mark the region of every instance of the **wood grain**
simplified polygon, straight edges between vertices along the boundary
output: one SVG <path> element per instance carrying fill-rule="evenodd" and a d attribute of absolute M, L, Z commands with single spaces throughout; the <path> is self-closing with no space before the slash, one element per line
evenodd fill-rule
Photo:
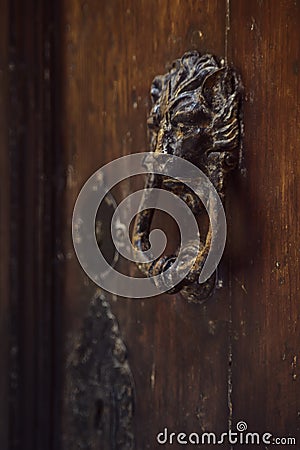
<path fill-rule="evenodd" d="M 65 3 L 65 29 L 64 58 L 65 82 L 64 137 L 70 163 L 67 216 L 81 184 L 90 173 L 102 164 L 123 154 L 147 150 L 145 122 L 149 108 L 148 91 L 152 76 L 165 72 L 165 65 L 190 48 L 226 56 L 240 71 L 245 84 L 245 153 L 244 170 L 236 175 L 232 183 L 229 203 L 229 243 L 223 264 L 225 288 L 204 308 L 185 304 L 180 298 L 164 296 L 150 301 L 117 300 L 113 306 L 128 345 L 129 357 L 136 384 L 136 432 L 138 447 L 152 447 L 155 433 L 163 426 L 190 431 L 201 428 L 223 430 L 244 418 L 254 430 L 270 430 L 284 435 L 297 432 L 298 352 L 299 333 L 296 326 L 299 312 L 297 301 L 298 234 L 297 213 L 298 192 L 296 180 L 298 161 L 296 154 L 299 142 L 297 131 L 299 46 L 297 36 L 300 9 L 295 2 L 239 2 L 233 0 L 227 3 L 210 1 L 197 4 L 193 2 L 113 2 L 107 5 Z M 71 256 L 66 287 L 66 310 L 72 307 L 68 316 L 78 326 L 92 287 L 85 289 L 73 280 L 80 274 Z M 129 183 L 122 188 L 124 197 L 133 188 Z M 230 267 L 230 282 L 225 276 Z"/>
<path fill-rule="evenodd" d="M 6 381 L 10 383 L 7 392 L 9 399 L 9 410 L 2 416 L 8 418 L 9 449 L 42 449 L 57 448 L 60 437 L 58 405 L 60 398 L 59 388 L 60 346 L 56 344 L 60 336 L 59 312 L 60 304 L 60 262 L 57 256 L 60 242 L 60 207 L 56 206 L 62 185 L 60 175 L 61 156 L 57 142 L 56 123 L 59 86 L 56 75 L 55 42 L 59 37 L 58 30 L 55 26 L 56 2 L 30 1 L 25 3 L 17 0 L 7 3 L 5 13 L 1 19 L 7 23 L 0 33 L 6 33 L 7 56 L 3 55 L 4 73 L 7 77 L 6 118 L 8 125 L 8 134 L 1 136 L 1 144 L 9 136 L 5 150 L 1 155 L 4 185 L 9 190 L 0 194 L 10 197 L 6 200 L 7 216 L 9 223 L 9 237 L 4 246 L 4 262 L 9 270 L 9 292 L 4 284 L 3 293 L 9 306 L 9 316 L 6 324 L 9 341 L 9 355 L 7 361 Z"/>
<path fill-rule="evenodd" d="M 300 166 L 298 152 L 300 140 L 297 128 L 299 120 L 299 34 L 300 6 L 298 2 L 288 1 L 243 2 L 230 0 L 231 15 L 229 37 L 229 57 L 240 70 L 245 86 L 244 120 L 245 124 L 244 148 L 246 173 L 244 178 L 237 179 L 232 196 L 229 245 L 232 250 L 232 378 L 233 388 L 232 397 L 234 422 L 245 419 L 252 431 L 269 431 L 276 436 L 294 436 L 299 438 L 299 307 L 299 185 L 298 178 Z"/>
<path fill-rule="evenodd" d="M 66 381 L 65 367 L 96 289 L 94 284 L 85 276 L 75 256 L 71 239 L 71 215 L 76 197 L 85 180 L 102 165 L 122 155 L 148 150 L 146 120 L 150 107 L 149 90 L 153 76 L 164 73 L 172 61 L 191 49 L 226 57 L 240 72 L 245 86 L 244 116 L 245 128 L 243 165 L 231 179 L 226 204 L 228 243 L 219 270 L 224 286 L 203 306 L 189 304 L 178 296 L 163 295 L 151 300 L 134 300 L 110 297 L 110 302 L 127 346 L 129 364 L 134 378 L 136 398 L 134 431 L 137 449 L 157 448 L 156 435 L 165 427 L 174 432 L 226 431 L 240 420 L 247 421 L 249 431 L 270 432 L 277 436 L 294 436 L 300 439 L 299 370 L 299 168 L 299 39 L 300 5 L 298 1 L 180 0 L 81 0 L 65 0 L 58 2 L 3 0 L 0 22 L 0 167 L 3 186 L 0 193 L 1 285 L 0 316 L 1 323 L 0 440 L 2 449 L 46 450 L 63 448 L 62 437 L 68 433 L 62 386 Z M 118 201 L 142 185 L 141 180 L 127 180 L 115 192 Z M 121 262 L 119 270 L 136 275 L 135 266 Z M 169 233 L 170 244 L 178 237 Z"/>
<path fill-rule="evenodd" d="M 83 276 L 70 241 L 71 213 L 76 196 L 87 177 L 103 164 L 124 154 L 148 150 L 146 120 L 149 109 L 149 89 L 154 76 L 165 72 L 166 66 L 190 48 L 223 56 L 225 51 L 225 2 L 163 1 L 116 1 L 99 3 L 94 0 L 83 4 L 73 1 L 65 1 L 63 13 L 64 21 L 62 50 L 63 58 L 63 103 L 62 130 L 66 155 L 69 166 L 66 199 L 66 254 L 70 255 L 66 263 L 67 269 L 65 305 L 70 346 L 72 346 L 72 336 L 80 326 L 94 289 L 92 283 Z M 164 296 L 144 301 L 138 300 L 118 299 L 112 304 L 128 349 L 128 358 L 135 382 L 136 392 L 135 431 L 137 448 L 154 448 L 156 434 L 166 426 L 172 431 L 181 430 L 189 431 L 207 429 L 219 431 L 227 428 L 229 410 L 227 377 L 228 371 L 228 286 L 205 307 L 192 305 L 177 297 Z M 126 183 L 121 190 L 124 197 L 131 192 L 133 185 Z M 127 266 L 123 270 L 136 270 Z"/>

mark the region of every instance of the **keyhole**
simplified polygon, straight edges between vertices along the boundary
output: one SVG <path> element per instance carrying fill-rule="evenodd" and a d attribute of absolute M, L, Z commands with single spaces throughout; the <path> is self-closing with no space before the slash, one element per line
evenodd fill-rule
<path fill-rule="evenodd" d="M 103 412 L 104 406 L 102 399 L 97 399 L 95 403 L 95 408 L 94 425 L 95 429 L 97 429 L 99 428 Z"/>

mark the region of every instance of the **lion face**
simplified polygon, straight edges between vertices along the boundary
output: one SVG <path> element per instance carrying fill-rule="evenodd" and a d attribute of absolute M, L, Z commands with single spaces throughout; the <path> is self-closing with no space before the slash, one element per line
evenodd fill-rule
<path fill-rule="evenodd" d="M 219 61 L 212 55 L 200 55 L 196 51 L 185 54 L 182 58 L 175 61 L 169 72 L 154 79 L 151 87 L 152 107 L 148 121 L 150 144 L 151 151 L 172 154 L 189 160 L 205 170 L 210 152 L 219 152 L 221 157 L 225 158 L 227 154 L 239 147 L 240 136 L 239 119 L 239 101 L 241 89 L 240 81 L 235 71 L 229 67 L 225 67 L 223 61 Z"/>

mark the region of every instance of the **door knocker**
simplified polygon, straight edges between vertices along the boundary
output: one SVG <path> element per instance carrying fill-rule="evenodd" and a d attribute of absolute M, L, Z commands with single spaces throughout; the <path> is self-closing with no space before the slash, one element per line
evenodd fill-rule
<path fill-rule="evenodd" d="M 242 131 L 241 110 L 242 86 L 240 78 L 236 71 L 222 60 L 208 54 L 202 55 L 194 51 L 183 54 L 182 58 L 175 61 L 171 69 L 164 75 L 155 77 L 151 87 L 152 108 L 148 120 L 150 151 L 178 156 L 189 161 L 202 170 L 212 183 L 223 202 L 225 195 L 225 183 L 227 174 L 238 165 L 241 158 L 241 139 Z M 200 250 L 193 266 L 189 273 L 179 284 L 169 291 L 169 293 L 179 292 L 190 302 L 201 302 L 212 293 L 216 284 L 217 276 L 215 272 L 205 283 L 199 284 L 198 278 L 209 250 L 211 239 L 210 226 L 200 246 Z M 205 211 L 198 198 L 183 184 L 166 176 L 149 174 L 146 183 L 147 189 L 158 188 L 172 191 L 188 204 L 195 216 L 200 217 Z M 136 249 L 144 251 L 149 248 L 149 237 L 154 210 L 149 208 L 137 214 L 133 228 L 132 242 Z M 161 273 L 169 267 L 176 258 L 176 254 L 163 256 L 148 264 L 136 263 L 144 275 L 151 277 Z"/>

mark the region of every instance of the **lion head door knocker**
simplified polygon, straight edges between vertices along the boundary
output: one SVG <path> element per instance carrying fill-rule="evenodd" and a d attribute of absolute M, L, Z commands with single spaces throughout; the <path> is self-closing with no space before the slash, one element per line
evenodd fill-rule
<path fill-rule="evenodd" d="M 175 61 L 169 72 L 162 76 L 157 76 L 153 81 L 151 88 L 152 107 L 148 121 L 150 144 L 150 151 L 178 156 L 189 161 L 199 168 L 211 181 L 222 201 L 224 200 L 224 189 L 226 174 L 238 165 L 241 157 L 241 136 L 242 132 L 241 109 L 242 85 L 239 77 L 234 69 L 212 55 L 200 55 L 197 51 L 184 53 L 182 58 Z M 212 293 L 216 284 L 217 276 L 215 272 L 205 283 L 199 284 L 198 279 L 209 250 L 211 239 L 210 225 L 204 239 L 201 238 L 200 250 L 190 272 L 170 293 L 179 292 L 191 302 L 201 302 Z M 149 174 L 146 183 L 147 189 L 156 188 L 164 189 L 174 192 L 186 202 L 195 216 L 199 217 L 206 211 L 196 195 L 183 184 L 167 176 Z M 138 213 L 134 223 L 132 240 L 135 248 L 144 251 L 149 248 L 149 236 L 154 210 L 147 209 Z M 145 276 L 151 276 L 162 273 L 170 266 L 176 257 L 176 253 L 169 256 L 162 256 L 148 264 L 136 263 Z M 189 248 L 194 247 L 192 241 Z M 185 255 L 189 254 L 188 247 Z"/>

